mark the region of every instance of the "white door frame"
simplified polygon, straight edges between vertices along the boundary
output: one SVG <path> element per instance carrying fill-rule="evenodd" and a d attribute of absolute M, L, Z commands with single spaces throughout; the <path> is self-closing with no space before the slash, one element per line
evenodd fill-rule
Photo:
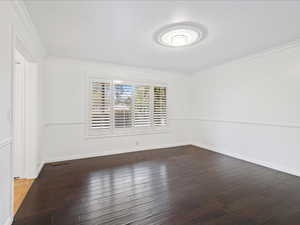
<path fill-rule="evenodd" d="M 13 152 L 13 160 L 14 164 L 13 169 L 13 177 L 26 178 L 26 160 L 25 155 L 26 157 L 25 146 L 25 82 L 26 60 L 20 52 L 15 48 L 15 55 L 14 59 L 15 61 L 14 65 L 13 90 L 13 113 L 12 111 L 14 124 L 13 127 L 13 135 L 14 139 L 12 144 Z"/>
<path fill-rule="evenodd" d="M 14 167 L 15 145 L 14 146 L 15 139 L 15 130 L 19 126 L 15 122 L 15 117 L 14 119 L 15 114 L 14 109 L 15 111 L 15 91 L 16 85 L 15 83 L 16 79 L 15 75 L 16 71 L 15 66 L 16 53 L 15 55 L 16 50 L 21 53 L 24 58 L 31 64 L 35 64 L 35 61 L 31 54 L 30 49 L 26 48 L 26 45 L 23 39 L 21 34 L 17 33 L 13 26 L 11 26 L 11 55 L 10 53 L 11 61 L 11 69 L 12 73 L 11 92 L 11 104 L 12 108 L 10 117 L 12 122 L 11 124 L 12 128 L 11 132 L 12 136 L 12 140 L 11 163 L 11 190 L 12 188 L 11 197 L 11 217 L 13 220 L 14 216 Z M 26 151 L 25 143 L 26 137 L 24 137 L 24 178 L 33 178 L 33 176 L 28 173 L 29 168 L 37 162 L 32 162 L 32 159 L 27 155 L 30 155 Z M 26 111 L 24 108 L 24 124 L 26 124 L 25 111 Z M 24 77 L 25 78 L 28 71 L 28 67 L 25 71 Z M 26 80 L 24 78 L 24 86 L 25 86 Z M 24 134 L 26 133 L 24 129 Z M 25 89 L 24 94 L 25 96 Z"/>

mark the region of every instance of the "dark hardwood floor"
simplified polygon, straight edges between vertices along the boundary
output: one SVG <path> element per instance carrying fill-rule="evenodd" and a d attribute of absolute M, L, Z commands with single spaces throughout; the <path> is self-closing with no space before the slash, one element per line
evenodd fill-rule
<path fill-rule="evenodd" d="M 139 152 L 100 157 L 49 164 L 44 167 L 40 176 L 34 183 L 30 191 L 18 212 L 15 218 L 14 225 L 126 225 L 300 225 L 300 178 L 249 163 L 192 146 L 179 147 Z"/>

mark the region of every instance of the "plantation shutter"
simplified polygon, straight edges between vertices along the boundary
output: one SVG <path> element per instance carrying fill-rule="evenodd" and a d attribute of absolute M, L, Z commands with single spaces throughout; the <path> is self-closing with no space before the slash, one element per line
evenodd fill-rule
<path fill-rule="evenodd" d="M 111 86 L 109 82 L 101 82 L 96 80 L 92 80 L 94 81 L 91 81 L 91 88 L 90 109 L 90 128 L 93 129 L 110 129 L 111 127 L 112 122 L 111 117 Z"/>
<path fill-rule="evenodd" d="M 133 87 L 132 85 L 122 84 L 115 84 L 114 87 L 114 94 L 115 92 L 114 99 L 114 122 L 115 128 L 131 128 L 133 125 L 132 116 L 133 118 Z"/>
<path fill-rule="evenodd" d="M 88 118 L 87 129 L 88 135 L 94 136 L 109 135 L 114 135 L 133 134 L 150 131 L 151 129 L 160 130 L 167 126 L 168 122 L 167 93 L 167 87 L 162 85 L 153 86 L 149 84 L 134 84 L 129 82 L 105 80 L 96 78 L 89 78 L 88 87 Z"/>
<path fill-rule="evenodd" d="M 167 91 L 166 87 L 154 87 L 154 105 L 153 118 L 153 122 L 154 126 L 166 126 L 167 124 Z"/>
<path fill-rule="evenodd" d="M 151 126 L 150 97 L 150 86 L 145 86 L 137 85 L 135 88 L 135 95 L 134 114 L 134 126 L 137 127 L 146 127 Z"/>

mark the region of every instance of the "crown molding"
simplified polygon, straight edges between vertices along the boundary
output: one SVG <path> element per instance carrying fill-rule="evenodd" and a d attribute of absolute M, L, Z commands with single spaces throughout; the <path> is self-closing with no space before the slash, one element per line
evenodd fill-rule
<path fill-rule="evenodd" d="M 46 50 L 36 27 L 33 22 L 31 17 L 25 4 L 23 0 L 12 0 L 10 1 L 16 13 L 20 19 L 23 23 L 27 31 L 31 34 L 34 34 L 31 36 L 35 37 L 37 43 L 42 50 L 42 55 L 45 56 L 46 54 Z"/>
<path fill-rule="evenodd" d="M 281 44 L 277 45 L 273 47 L 267 48 L 260 51 L 257 51 L 251 54 L 250 54 L 236 58 L 230 59 L 214 65 L 215 64 L 205 66 L 201 69 L 190 74 L 192 75 L 196 75 L 200 73 L 216 69 L 221 67 L 227 65 L 234 63 L 238 64 L 252 61 L 259 58 L 273 54 L 279 53 L 287 50 L 300 47 L 300 38 Z"/>

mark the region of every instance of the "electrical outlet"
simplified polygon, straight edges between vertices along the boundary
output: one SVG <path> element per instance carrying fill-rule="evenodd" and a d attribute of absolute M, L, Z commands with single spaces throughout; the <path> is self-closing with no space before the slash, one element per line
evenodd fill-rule
<path fill-rule="evenodd" d="M 139 141 L 136 141 L 136 145 L 139 145 Z"/>

